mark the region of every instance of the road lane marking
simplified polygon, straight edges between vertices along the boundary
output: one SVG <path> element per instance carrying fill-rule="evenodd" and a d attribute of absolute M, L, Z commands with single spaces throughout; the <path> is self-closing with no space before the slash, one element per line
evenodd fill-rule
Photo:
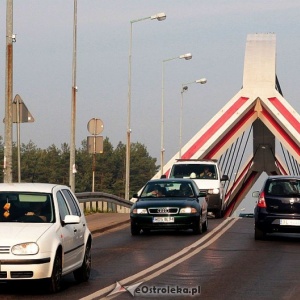
<path fill-rule="evenodd" d="M 118 281 L 122 286 L 137 280 L 145 282 L 150 280 L 156 277 L 169 270 L 193 256 L 195 255 L 210 245 L 223 235 L 226 231 L 234 225 L 238 218 L 227 218 L 215 228 L 204 236 L 192 244 L 184 248 L 175 254 L 167 258 L 140 272 L 126 278 L 122 280 Z M 104 299 L 106 294 L 112 291 L 115 287 L 115 283 L 95 292 L 87 296 L 80 299 L 81 300 Z M 117 294 L 114 296 L 110 296 L 109 299 L 115 298 L 121 294 Z M 104 298 L 98 298 L 103 296 Z M 162 268 L 165 264 L 166 266 Z M 206 242 L 204 241 L 209 240 Z"/>

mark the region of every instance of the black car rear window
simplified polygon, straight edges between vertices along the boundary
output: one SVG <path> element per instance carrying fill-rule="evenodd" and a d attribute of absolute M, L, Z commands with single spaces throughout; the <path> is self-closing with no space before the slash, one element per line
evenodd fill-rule
<path fill-rule="evenodd" d="M 265 193 L 270 195 L 287 196 L 296 195 L 300 195 L 300 180 L 295 179 L 291 179 L 289 180 L 273 180 L 268 182 L 265 189 Z"/>

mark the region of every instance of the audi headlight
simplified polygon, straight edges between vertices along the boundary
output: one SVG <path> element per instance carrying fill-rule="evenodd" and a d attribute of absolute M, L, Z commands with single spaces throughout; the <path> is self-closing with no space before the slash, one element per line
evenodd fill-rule
<path fill-rule="evenodd" d="M 29 243 L 25 243 L 14 245 L 11 250 L 14 255 L 34 255 L 38 253 L 39 249 L 38 245 L 37 244 L 32 242 L 27 242 Z"/>
<path fill-rule="evenodd" d="M 186 213 L 190 214 L 197 213 L 197 212 L 196 208 L 190 207 L 185 207 L 187 208 L 182 208 L 180 209 L 180 213 Z"/>
<path fill-rule="evenodd" d="M 147 214 L 147 209 L 143 208 L 136 208 L 134 209 L 133 209 L 132 213 L 135 214 Z"/>

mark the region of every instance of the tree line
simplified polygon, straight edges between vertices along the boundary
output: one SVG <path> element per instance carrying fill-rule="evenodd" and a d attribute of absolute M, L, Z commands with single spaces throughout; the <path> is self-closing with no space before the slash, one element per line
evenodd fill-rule
<path fill-rule="evenodd" d="M 66 143 L 61 144 L 60 149 L 53 144 L 46 149 L 39 148 L 31 141 L 27 144 L 21 143 L 20 148 L 21 174 L 21 182 L 32 182 L 53 183 L 69 185 L 70 146 Z M 125 172 L 126 168 L 125 161 L 126 145 L 120 142 L 115 149 L 106 136 L 103 142 L 103 153 L 95 155 L 95 171 L 94 192 L 103 192 L 116 195 L 120 197 L 124 198 L 125 194 Z M 145 146 L 140 143 L 132 143 L 130 151 L 131 155 L 130 172 L 130 197 L 135 193 L 150 179 L 155 175 L 159 168 L 156 164 L 156 158 L 152 158 L 149 154 Z M 76 149 L 76 166 L 77 172 L 75 176 L 75 192 L 92 192 L 93 163 L 93 155 L 88 153 L 87 141 L 82 141 L 80 149 Z M 13 147 L 12 162 L 13 182 L 18 182 L 18 149 L 14 142 Z M 4 158 L 4 144 L 3 139 L 0 135 L 0 156 Z M 0 172 L 0 182 L 3 182 L 3 172 Z M 2 160 L 2 170 L 3 168 L 3 158 Z"/>

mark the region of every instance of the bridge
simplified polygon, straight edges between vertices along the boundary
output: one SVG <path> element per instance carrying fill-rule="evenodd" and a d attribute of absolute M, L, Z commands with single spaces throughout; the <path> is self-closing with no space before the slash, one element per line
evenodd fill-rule
<path fill-rule="evenodd" d="M 243 80 L 242 88 L 219 111 L 181 150 L 181 159 L 217 159 L 223 174 L 228 174 L 230 179 L 225 185 L 226 194 L 225 201 L 226 208 L 224 216 L 230 216 L 239 205 L 255 183 L 263 173 L 270 175 L 288 174 L 299 175 L 300 146 L 300 117 L 283 96 L 276 72 L 276 36 L 273 32 L 264 34 L 249 34 L 247 38 L 244 63 Z M 163 173 L 167 176 L 173 163 L 180 157 L 178 152 L 163 167 Z M 161 170 L 153 178 L 160 178 Z"/>

